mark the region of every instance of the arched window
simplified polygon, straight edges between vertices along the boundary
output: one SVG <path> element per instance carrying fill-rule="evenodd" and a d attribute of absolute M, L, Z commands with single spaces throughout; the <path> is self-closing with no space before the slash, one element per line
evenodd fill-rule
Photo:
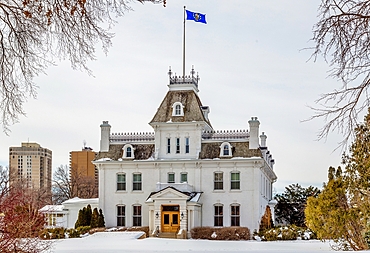
<path fill-rule="evenodd" d="M 182 102 L 175 102 L 172 107 L 173 108 L 172 115 L 173 116 L 184 116 L 184 112 L 183 110 L 184 106 L 180 103 Z"/>
<path fill-rule="evenodd" d="M 175 115 L 181 115 L 181 107 L 178 103 L 175 108 Z"/>
<path fill-rule="evenodd" d="M 132 148 L 131 147 L 127 147 L 126 150 L 126 157 L 131 157 L 132 155 Z"/>
<path fill-rule="evenodd" d="M 232 147 L 229 142 L 225 142 L 221 144 L 220 149 L 220 157 L 232 157 Z"/>
<path fill-rule="evenodd" d="M 127 144 L 122 148 L 123 150 L 123 154 L 122 158 L 125 159 L 134 159 L 134 150 L 135 150 L 131 144 Z"/>
<path fill-rule="evenodd" d="M 224 145 L 223 151 L 223 155 L 226 156 L 230 155 L 229 154 L 229 145 Z"/>

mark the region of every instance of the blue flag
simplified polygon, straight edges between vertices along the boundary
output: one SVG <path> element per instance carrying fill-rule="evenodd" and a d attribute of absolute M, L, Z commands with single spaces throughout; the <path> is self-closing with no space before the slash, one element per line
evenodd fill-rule
<path fill-rule="evenodd" d="M 186 20 L 192 20 L 196 22 L 200 22 L 206 24 L 206 19 L 205 14 L 197 13 L 186 10 L 186 16 L 187 14 Z"/>

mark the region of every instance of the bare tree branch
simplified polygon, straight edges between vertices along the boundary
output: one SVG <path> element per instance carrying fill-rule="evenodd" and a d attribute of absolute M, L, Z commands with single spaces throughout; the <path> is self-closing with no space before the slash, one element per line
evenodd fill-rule
<path fill-rule="evenodd" d="M 166 0 L 42 0 L 1 0 L 0 5 L 0 96 L 1 124 L 4 132 L 8 134 L 10 125 L 17 122 L 19 115 L 25 115 L 23 105 L 29 97 L 36 98 L 38 88 L 33 81 L 34 77 L 45 72 L 46 68 L 54 63 L 54 59 L 68 59 L 73 69 L 84 70 L 91 73 L 87 66 L 88 61 L 95 59 L 95 45 L 100 42 L 105 53 L 111 45 L 111 40 L 114 34 L 109 31 L 116 22 L 115 18 L 121 16 L 130 9 L 130 2 L 149 2 L 166 4 Z"/>
<path fill-rule="evenodd" d="M 53 200 L 54 204 L 59 204 L 65 201 L 74 197 L 85 198 L 98 198 L 98 187 L 95 183 L 95 179 L 91 177 L 85 176 L 71 169 L 66 165 L 60 165 L 56 170 L 53 175 Z"/>
<path fill-rule="evenodd" d="M 320 130 L 318 137 L 320 139 L 326 138 L 332 131 L 337 131 L 343 135 L 343 139 L 339 145 L 346 146 L 350 138 L 353 137 L 354 130 L 358 124 L 358 116 L 370 106 L 368 90 L 370 85 L 370 57 L 368 49 L 370 45 L 370 1 L 340 0 L 322 0 L 319 10 L 319 20 L 314 26 L 312 39 L 316 44 L 312 55 L 312 59 L 316 60 L 319 55 L 323 56 L 325 60 L 329 62 L 331 67 L 330 76 L 340 81 L 342 84 L 341 89 L 322 94 L 316 102 L 317 106 L 311 108 L 316 112 L 309 120 L 320 118 L 325 119 L 325 124 Z"/>

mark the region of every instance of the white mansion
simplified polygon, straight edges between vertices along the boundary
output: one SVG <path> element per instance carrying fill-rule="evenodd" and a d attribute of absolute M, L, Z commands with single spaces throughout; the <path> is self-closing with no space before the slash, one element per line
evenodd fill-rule
<path fill-rule="evenodd" d="M 149 124 L 155 132 L 130 134 L 111 133 L 111 127 L 106 120 L 100 125 L 101 129 L 100 151 L 94 163 L 99 171 L 99 207 L 103 210 L 107 227 L 116 226 L 148 226 L 152 235 L 159 233 L 174 232 L 184 237 L 189 236 L 189 232 L 193 227 L 204 226 L 220 227 L 237 226 L 247 227 L 252 231 L 259 228 L 259 223 L 268 205 L 272 210 L 276 202 L 272 201 L 272 185 L 277 178 L 273 170 L 274 161 L 266 146 L 266 134 L 259 135 L 259 122 L 256 116 L 249 119 L 249 130 L 217 131 L 213 129 L 208 116 L 210 108 L 202 104 L 198 95 L 198 76 L 194 76 L 194 69 L 190 76 L 180 77 L 173 76 L 169 71 L 169 90 Z"/>

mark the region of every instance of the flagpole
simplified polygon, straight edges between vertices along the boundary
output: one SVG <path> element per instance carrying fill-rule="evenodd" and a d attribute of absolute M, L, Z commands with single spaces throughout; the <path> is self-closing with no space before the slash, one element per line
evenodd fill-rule
<path fill-rule="evenodd" d="M 185 18 L 186 6 L 184 6 L 184 17 L 183 32 L 183 79 L 185 79 L 185 24 L 186 20 Z"/>

